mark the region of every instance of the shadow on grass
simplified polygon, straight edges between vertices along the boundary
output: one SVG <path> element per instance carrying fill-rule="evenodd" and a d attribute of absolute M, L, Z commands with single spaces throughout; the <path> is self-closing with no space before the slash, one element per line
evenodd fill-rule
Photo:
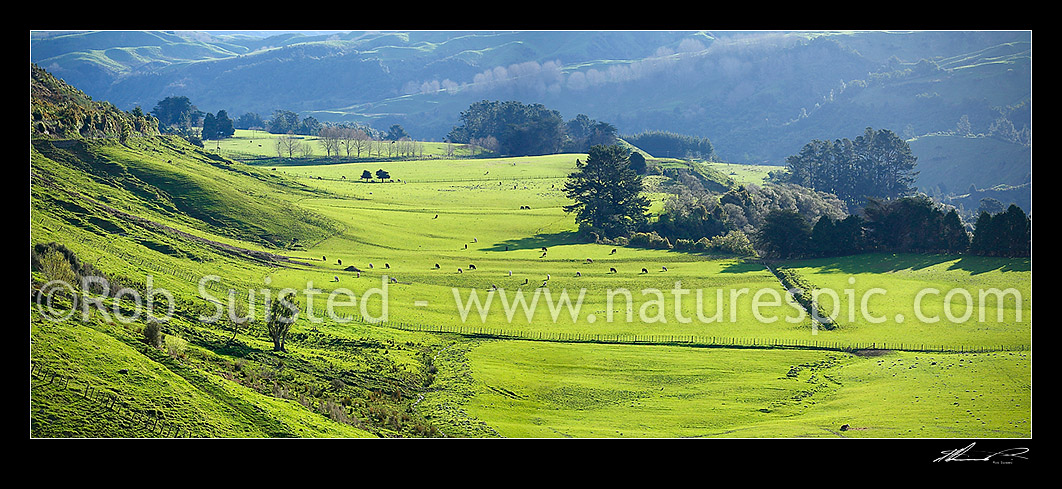
<path fill-rule="evenodd" d="M 868 273 L 885 273 L 903 270 L 919 270 L 954 261 L 946 270 L 965 271 L 974 275 L 993 271 L 1013 272 L 1028 272 L 1031 268 L 1031 260 L 1027 258 L 1012 258 L 914 253 L 902 254 L 873 253 L 850 256 L 799 261 L 799 266 L 821 267 L 823 271 L 853 274 Z"/>
<path fill-rule="evenodd" d="M 546 248 L 553 246 L 569 244 L 581 244 L 584 242 L 579 239 L 577 232 L 573 231 L 562 231 L 564 232 L 545 234 L 538 234 L 530 237 L 508 240 L 498 243 L 484 249 L 487 251 L 509 251 Z"/>
<path fill-rule="evenodd" d="M 728 273 L 741 274 L 762 271 L 767 271 L 763 264 L 755 261 L 737 260 L 722 267 L 721 273 Z"/>

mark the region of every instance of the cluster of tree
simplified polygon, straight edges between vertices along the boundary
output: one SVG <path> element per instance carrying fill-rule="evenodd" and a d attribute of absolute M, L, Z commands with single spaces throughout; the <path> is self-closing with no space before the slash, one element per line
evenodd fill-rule
<path fill-rule="evenodd" d="M 170 96 L 158 102 L 150 113 L 158 120 L 160 132 L 180 135 L 192 141 L 220 139 L 230 137 L 234 134 L 236 125 L 229 117 L 226 110 L 220 110 L 215 114 L 201 111 L 185 96 Z M 140 111 L 139 106 L 135 110 Z"/>
<path fill-rule="evenodd" d="M 236 129 L 250 130 L 251 129 L 265 129 L 266 124 L 259 114 L 252 112 L 247 112 L 235 120 L 234 125 Z"/>
<path fill-rule="evenodd" d="M 159 128 L 161 132 L 186 136 L 194 135 L 194 129 L 199 125 L 203 114 L 191 102 L 186 96 L 170 96 L 158 102 L 150 113 L 159 121 Z"/>
<path fill-rule="evenodd" d="M 833 141 L 814 140 L 803 147 L 799 154 L 788 157 L 785 170 L 780 174 L 772 175 L 773 179 L 831 193 L 837 196 L 852 206 L 860 207 L 866 203 L 868 198 L 884 198 L 891 199 L 911 194 L 915 190 L 911 186 L 918 172 L 914 171 L 917 161 L 906 141 L 887 129 L 874 130 L 868 127 L 861 136 L 852 141 L 846 138 Z"/>
<path fill-rule="evenodd" d="M 378 169 L 375 173 L 375 177 L 382 182 L 387 180 L 391 178 L 390 174 L 386 170 Z M 367 182 L 373 179 L 373 173 L 368 170 L 363 170 L 360 178 Z"/>
<path fill-rule="evenodd" d="M 276 134 L 291 134 L 309 136 L 316 136 L 323 126 L 317 119 L 312 116 L 300 119 L 297 113 L 285 110 L 275 110 L 270 120 L 266 122 L 265 128 L 269 133 Z"/>
<path fill-rule="evenodd" d="M 226 110 L 221 110 L 215 115 L 207 112 L 203 118 L 203 123 L 201 131 L 201 139 L 206 140 L 211 140 L 227 138 L 233 136 L 235 129 L 233 122 L 228 116 Z"/>
<path fill-rule="evenodd" d="M 861 216 L 853 214 L 839 220 L 826 215 L 812 222 L 795 211 L 782 209 L 772 210 L 752 239 L 763 256 L 774 258 L 793 258 L 849 255 L 869 251 L 947 253 L 957 254 L 966 252 L 982 255 L 1005 256 L 1029 256 L 1031 249 L 1031 221 L 1019 207 L 1013 205 L 1005 212 L 993 215 L 983 211 L 975 227 L 972 238 L 954 208 L 946 209 L 922 194 L 895 199 L 870 199 Z"/>
<path fill-rule="evenodd" d="M 624 140 L 658 158 L 663 157 L 712 160 L 716 157 L 713 146 L 709 139 L 705 138 L 682 135 L 666 131 L 647 131 L 639 134 L 622 136 Z"/>
<path fill-rule="evenodd" d="M 586 152 L 593 146 L 611 146 L 617 141 L 617 130 L 610 124 L 592 120 L 581 114 L 566 124 L 558 111 L 549 109 L 540 104 L 527 105 L 516 101 L 484 101 L 474 103 L 460 115 L 461 125 L 455 127 L 447 134 L 447 140 L 455 143 L 476 144 L 503 154 L 517 156 L 551 154 L 563 151 Z"/>
<path fill-rule="evenodd" d="M 764 224 L 769 213 L 776 210 L 788 210 L 811 223 L 823 216 L 839 220 L 847 215 L 847 206 L 833 195 L 815 191 L 791 184 L 767 184 L 762 186 L 751 184 L 738 186 L 722 194 L 705 191 L 699 185 L 686 185 L 675 191 L 665 202 L 664 209 L 654 221 L 647 222 L 640 231 L 656 233 L 674 243 L 680 240 L 712 239 L 736 231 L 746 235 L 753 235 Z"/>
<path fill-rule="evenodd" d="M 353 127 L 334 126 L 330 125 L 322 128 L 318 133 L 319 140 L 323 145 L 328 156 L 337 156 L 344 154 L 348 157 L 354 156 L 361 157 L 363 151 L 367 151 L 371 143 L 371 136 L 362 129 Z"/>
<path fill-rule="evenodd" d="M 1017 205 L 1011 204 L 1005 211 L 993 215 L 987 212 L 981 212 L 975 224 L 975 232 L 971 241 L 969 251 L 974 254 L 987 256 L 1026 257 L 1031 256 L 1031 218 Z"/>
<path fill-rule="evenodd" d="M 746 249 L 744 245 L 732 243 L 748 243 L 747 236 L 755 232 L 764 224 L 770 212 L 785 209 L 805 222 L 825 216 L 831 219 L 841 219 L 847 215 L 846 204 L 830 194 L 815 191 L 791 184 L 742 185 L 720 195 L 707 191 L 694 178 L 679 186 L 666 202 L 664 211 L 653 221 L 647 216 L 648 200 L 639 193 L 643 190 L 642 178 L 632 167 L 632 152 L 618 145 L 591 147 L 586 162 L 576 160 L 576 171 L 570 174 L 564 188 L 565 194 L 575 202 L 565 207 L 565 211 L 575 213 L 581 234 L 588 239 L 633 244 L 638 246 L 671 248 L 682 243 L 682 249 L 703 251 L 708 249 L 711 240 L 729 236 L 741 236 L 726 241 L 728 249 Z M 724 245 L 714 244 L 712 249 L 721 249 Z"/>
<path fill-rule="evenodd" d="M 581 153 L 587 153 L 592 146 L 612 146 L 618 141 L 618 130 L 609 123 L 596 121 L 583 114 L 578 114 L 575 118 L 568 121 L 565 125 L 564 142 L 562 146 L 562 152 Z M 639 173 L 644 173 L 644 158 L 643 161 L 643 170 Z"/>

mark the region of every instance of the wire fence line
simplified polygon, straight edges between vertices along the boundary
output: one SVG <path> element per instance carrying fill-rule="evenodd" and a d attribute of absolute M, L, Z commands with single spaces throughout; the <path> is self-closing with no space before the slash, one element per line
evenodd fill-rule
<path fill-rule="evenodd" d="M 1032 350 L 1029 344 L 975 345 L 935 345 L 922 342 L 900 342 L 852 341 L 817 339 L 789 339 L 702 335 L 617 333 L 601 333 L 528 330 L 476 325 L 428 325 L 397 320 L 375 321 L 365 318 L 359 314 L 346 314 L 319 309 L 315 306 L 312 310 L 321 317 L 328 313 L 340 321 L 377 325 L 407 331 L 498 339 L 557 342 L 702 347 L 708 348 L 803 349 L 842 351 L 847 352 L 873 350 L 949 353 L 974 353 L 1024 351 Z"/>

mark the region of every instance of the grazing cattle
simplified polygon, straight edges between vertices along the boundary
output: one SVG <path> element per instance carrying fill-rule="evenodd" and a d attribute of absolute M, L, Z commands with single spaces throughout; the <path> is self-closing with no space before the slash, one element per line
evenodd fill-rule
<path fill-rule="evenodd" d="M 360 278 L 360 272 L 357 272 L 356 274 L 356 278 Z"/>
<path fill-rule="evenodd" d="M 648 273 L 647 269 L 646 268 L 642 268 L 642 273 Z"/>
<path fill-rule="evenodd" d="M 433 219 L 437 219 L 438 218 L 438 214 L 436 214 Z"/>
<path fill-rule="evenodd" d="M 616 269 L 610 267 L 610 273 L 618 273 Z"/>
<path fill-rule="evenodd" d="M 373 264 L 371 263 L 369 263 L 368 266 L 371 270 L 373 268 Z"/>
<path fill-rule="evenodd" d="M 398 283 L 397 279 L 393 277 L 391 277 L 390 280 L 391 283 Z"/>
<path fill-rule="evenodd" d="M 338 265 L 342 265 L 342 263 L 341 259 L 338 259 L 337 262 Z"/>
<path fill-rule="evenodd" d="M 546 287 L 548 282 L 546 281 L 545 280 L 541 286 L 542 287 Z"/>
<path fill-rule="evenodd" d="M 333 282 L 337 282 L 339 281 L 338 276 L 334 276 L 333 281 Z"/>
<path fill-rule="evenodd" d="M 548 275 L 547 273 L 547 277 L 546 280 L 549 280 L 551 278 L 549 273 Z"/>
<path fill-rule="evenodd" d="M 546 252 L 543 252 L 541 256 L 539 257 L 542 258 L 546 256 Z"/>
<path fill-rule="evenodd" d="M 467 269 L 474 270 L 476 269 L 476 266 L 474 264 L 470 264 Z"/>
<path fill-rule="evenodd" d="M 474 243 L 478 243 L 478 238 L 474 238 L 473 241 Z"/>
<path fill-rule="evenodd" d="M 593 260 L 591 258 L 587 258 L 586 261 L 587 264 L 589 264 L 593 263 Z"/>
<path fill-rule="evenodd" d="M 434 266 L 435 269 L 439 269 L 440 267 L 440 266 L 437 262 Z"/>
<path fill-rule="evenodd" d="M 546 247 L 542 247 L 541 250 L 544 252 L 548 251 Z"/>
<path fill-rule="evenodd" d="M 390 268 L 389 263 L 385 263 L 385 268 L 389 269 Z"/>
<path fill-rule="evenodd" d="M 610 255 L 614 254 L 618 251 L 616 249 L 612 249 L 610 253 Z"/>
<path fill-rule="evenodd" d="M 460 268 L 458 268 L 457 271 L 457 273 L 463 273 L 462 269 Z"/>
<path fill-rule="evenodd" d="M 508 271 L 508 276 L 512 277 L 510 276 L 512 276 L 512 271 L 510 271 L 512 270 Z"/>
<path fill-rule="evenodd" d="M 662 266 L 662 271 L 666 272 L 667 271 L 667 267 L 666 266 Z"/>
<path fill-rule="evenodd" d="M 581 272 L 577 271 L 576 273 L 576 277 L 581 277 Z"/>
<path fill-rule="evenodd" d="M 326 256 L 322 256 L 322 261 L 327 261 Z"/>
<path fill-rule="evenodd" d="M 529 283 L 529 281 L 526 277 L 525 280 L 523 283 L 525 285 Z"/>

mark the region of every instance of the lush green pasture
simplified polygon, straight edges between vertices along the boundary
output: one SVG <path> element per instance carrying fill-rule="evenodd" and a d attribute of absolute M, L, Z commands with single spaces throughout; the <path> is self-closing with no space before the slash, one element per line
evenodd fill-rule
<path fill-rule="evenodd" d="M 810 333 L 810 321 L 796 321 L 799 311 L 785 302 L 777 281 L 763 266 L 732 258 L 711 259 L 702 255 L 582 243 L 575 235 L 574 219 L 561 208 L 568 202 L 559 189 L 576 156 L 564 155 L 517 160 L 473 160 L 461 162 L 402 162 L 389 171 L 402 183 L 376 183 L 336 180 L 337 175 L 356 174 L 373 164 L 285 167 L 281 170 L 346 197 L 304 200 L 301 204 L 342 224 L 344 231 L 299 255 L 320 265 L 315 273 L 296 269 L 280 269 L 271 277 L 272 283 L 301 290 L 309 279 L 326 294 L 347 288 L 360 298 L 367 290 L 383 288 L 382 276 L 394 277 L 399 283 L 388 284 L 388 319 L 406 323 L 512 329 L 533 333 L 565 332 L 613 334 L 662 334 L 667 335 L 791 337 Z M 772 291 L 779 304 L 761 306 L 765 316 L 779 317 L 776 324 L 761 325 L 748 313 L 759 289 Z M 538 298 L 530 320 L 515 294 L 520 294 L 528 307 Z M 780 326 L 782 314 L 795 318 Z M 572 304 L 560 303 L 565 293 Z M 361 273 L 345 269 L 356 266 Z"/>
<path fill-rule="evenodd" d="M 869 254 L 843 258 L 803 261 L 786 265 L 820 289 L 820 308 L 840 324 L 838 335 L 862 338 L 897 347 L 915 348 L 945 346 L 952 348 L 993 348 L 1031 345 L 1032 301 L 1031 264 L 1029 260 L 968 256 Z"/>
<path fill-rule="evenodd" d="M 777 438 L 817 437 L 898 438 L 909 437 L 1031 437 L 1030 352 L 954 354 L 883 353 L 871 356 L 808 350 L 758 350 L 557 343 L 492 340 L 449 350 L 445 360 L 437 362 L 442 371 L 467 374 L 465 397 L 452 394 L 461 390 L 451 387 L 424 402 L 441 419 L 459 423 L 466 416 L 485 421 L 501 437 L 664 437 Z M 464 410 L 446 409 L 460 402 Z"/>
<path fill-rule="evenodd" d="M 201 436 L 401 436 L 654 437 L 1026 437 L 1031 435 L 1031 352 L 1015 351 L 981 353 L 887 352 L 879 356 L 813 349 L 709 348 L 677 346 L 683 337 L 721 344 L 751 340 L 846 346 L 985 349 L 1031 345 L 1031 273 L 1029 261 L 921 255 L 872 255 L 783 263 L 820 289 L 839 291 L 839 329 L 820 330 L 788 299 L 778 280 L 758 260 L 582 243 L 560 188 L 579 155 L 461 160 L 344 162 L 248 167 L 197 155 L 180 146 L 104 147 L 92 153 L 106 156 L 83 174 L 65 160 L 69 152 L 30 153 L 35 176 L 79 191 L 76 198 L 50 185 L 32 186 L 32 243 L 59 241 L 103 271 L 174 291 L 184 314 L 167 332 L 187 344 L 184 356 L 156 352 L 139 343 L 139 330 L 99 319 L 65 326 L 45 321 L 31 311 L 32 359 L 68 371 L 74 378 L 118 391 L 136 411 L 157 413 Z M 260 289 L 292 288 L 300 293 L 304 314 L 294 326 L 289 353 L 274 353 L 259 327 L 238 331 L 233 342 L 225 325 L 195 322 L 190 312 L 211 311 L 196 282 L 211 274 L 221 282 L 207 293 L 226 303 L 224 290 L 232 287 L 237 304 L 261 300 Z M 129 430 L 120 418 L 86 416 L 77 390 L 33 385 L 35 436 L 153 436 Z M 984 317 L 956 324 L 944 317 L 943 295 L 956 287 L 966 291 L 1015 288 L 1023 302 L 988 300 Z M 339 398 L 372 429 L 330 421 L 314 403 Z M 512 335 L 518 341 L 405 331 L 406 327 Z M 189 234 L 138 225 L 103 210 L 103 204 Z M 846 308 L 879 287 L 887 293 L 868 295 L 869 316 L 848 320 Z M 919 321 L 912 306 L 917 293 L 931 287 L 942 292 L 925 296 L 920 313 L 943 319 L 936 324 Z M 251 260 L 243 250 L 270 250 L 294 260 L 274 263 Z M 359 180 L 363 170 L 391 172 L 389 182 Z M 587 342 L 533 341 L 561 333 Z M 332 293 L 336 319 L 328 319 L 327 300 Z M 613 339 L 669 344 L 608 344 Z M 118 364 L 136 375 L 118 376 Z M 305 392 L 317 401 L 301 403 Z"/>
<path fill-rule="evenodd" d="M 708 168 L 715 170 L 729 177 L 734 181 L 738 183 L 745 183 L 762 184 L 765 180 L 770 172 L 780 170 L 784 168 L 783 166 L 771 165 L 758 165 L 742 164 L 719 162 L 710 162 L 703 164 Z"/>
<path fill-rule="evenodd" d="M 801 340 L 844 345 L 881 344 L 914 348 L 989 348 L 1029 346 L 1031 283 L 1029 266 L 1013 260 L 916 255 L 898 256 L 866 255 L 788 264 L 813 284 L 843 299 L 834 313 L 830 294 L 821 296 L 822 306 L 842 326 L 832 331 L 814 327 L 807 314 L 792 302 L 776 278 L 755 260 L 582 243 L 575 235 L 574 220 L 560 208 L 568 202 L 559 189 L 574 156 L 563 155 L 530 159 L 494 159 L 447 162 L 421 161 L 394 163 L 389 171 L 403 182 L 375 183 L 339 179 L 379 165 L 367 163 L 288 167 L 277 169 L 335 194 L 336 198 L 310 198 L 300 204 L 341 224 L 343 231 L 299 255 L 318 266 L 313 269 L 279 269 L 271 277 L 272 283 L 302 290 L 309 280 L 325 296 L 334 291 L 351 291 L 356 299 L 387 289 L 389 321 L 437 327 L 502 330 L 535 337 L 551 334 L 692 336 L 711 339 Z M 1024 299 L 1019 322 L 1009 303 L 986 302 L 986 322 L 962 326 L 943 320 L 933 325 L 919 321 L 913 308 L 919 290 L 938 289 L 942 292 L 922 297 L 918 313 L 941 318 L 940 305 L 953 284 L 962 284 L 976 300 L 979 290 L 1015 288 Z M 382 301 L 373 301 L 370 318 L 382 318 Z M 867 314 L 859 308 L 866 296 Z M 398 281 L 384 284 L 384 276 Z M 338 309 L 354 314 L 357 308 Z"/>
<path fill-rule="evenodd" d="M 756 338 L 884 347 L 977 349 L 1031 345 L 1031 305 L 1023 301 L 1021 321 L 991 321 L 991 325 L 920 324 L 912 309 L 915 292 L 931 287 L 945 291 L 957 283 L 969 290 L 1012 287 L 1031 297 L 1029 264 L 1011 260 L 912 255 L 869 255 L 786 264 L 818 287 L 861 296 L 877 286 L 890 291 L 885 296 L 870 294 L 868 318 L 890 317 L 887 323 L 841 317 L 838 330 L 813 329 L 809 320 L 787 300 L 777 279 L 756 261 L 667 251 L 623 248 L 578 242 L 572 219 L 559 208 L 567 202 L 556 189 L 569 169 L 564 159 L 543 159 L 525 186 L 514 177 L 522 162 L 503 167 L 492 160 L 437 163 L 440 169 L 417 171 L 433 162 L 409 162 L 387 168 L 403 183 L 338 182 L 335 175 L 353 175 L 373 164 L 285 167 L 280 169 L 309 183 L 354 198 L 307 200 L 303 204 L 344 224 L 344 232 L 305 252 L 306 260 L 320 260 L 313 282 L 326 293 L 348 287 L 361 299 L 368 290 L 384 288 L 381 276 L 396 277 L 398 284 L 388 284 L 388 319 L 400 323 L 548 339 L 550 333 L 647 337 Z M 875 437 L 1030 436 L 1030 352 L 966 354 L 892 353 L 870 357 L 830 351 L 730 349 L 497 340 L 456 345 L 439 359 L 441 390 L 426 397 L 421 407 L 437 421 L 486 436 L 661 437 L 709 436 L 728 437 Z M 300 284 L 309 275 L 289 268 L 275 273 L 273 283 Z M 538 293 L 539 303 L 531 319 L 511 301 L 520 292 L 528 305 Z M 922 312 L 939 316 L 942 295 L 925 297 Z M 631 321 L 622 295 L 608 308 L 609 292 L 631 291 Z M 676 281 L 690 290 L 678 312 L 674 310 Z M 482 318 L 471 294 L 483 304 L 493 295 L 493 305 Z M 565 291 L 573 304 L 550 308 Z M 999 304 L 990 302 L 986 314 L 994 319 Z M 1008 318 L 1015 311 L 1004 302 L 999 310 Z M 361 268 L 360 276 L 343 269 L 351 265 Z M 911 319 L 896 324 L 896 313 Z M 370 317 L 382 312 L 370 306 Z"/>

